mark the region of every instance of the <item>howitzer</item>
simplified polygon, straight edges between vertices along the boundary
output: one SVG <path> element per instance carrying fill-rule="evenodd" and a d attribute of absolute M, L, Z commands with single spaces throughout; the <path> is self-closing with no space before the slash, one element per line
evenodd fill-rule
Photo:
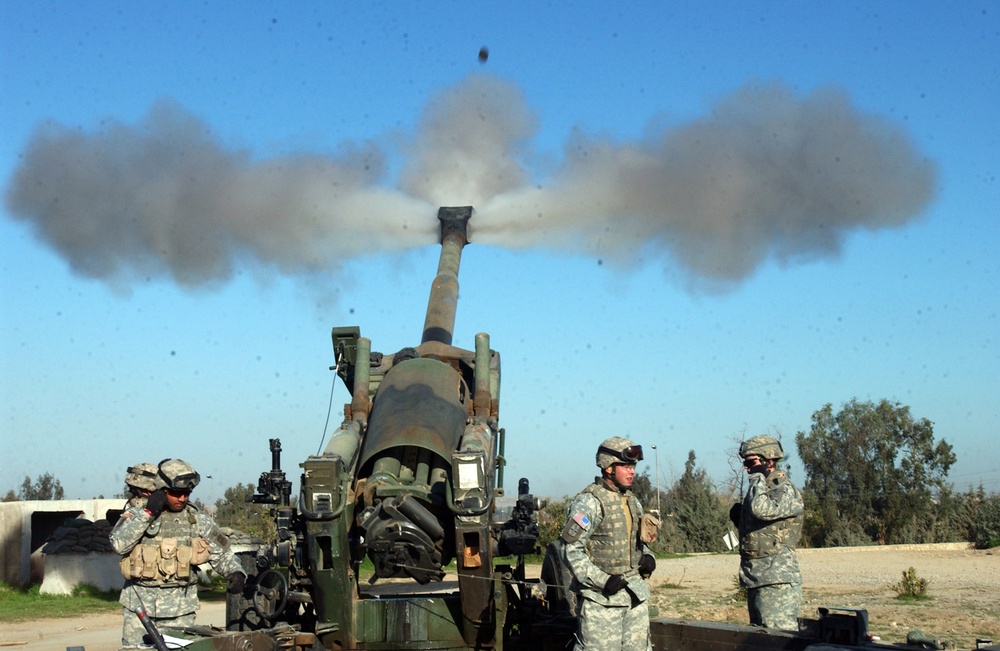
<path fill-rule="evenodd" d="M 374 351 L 356 326 L 333 328 L 334 369 L 352 395 L 343 420 L 322 452 L 304 460 L 296 501 L 280 463 L 281 441 L 270 440 L 271 470 L 261 474 L 254 502 L 272 504 L 277 536 L 252 554 L 240 556 L 249 577 L 244 593 L 227 597 L 227 631 L 201 635 L 188 628 L 189 651 L 253 649 L 257 651 L 516 649 L 520 651 L 563 651 L 572 645 L 576 623 L 568 573 L 557 543 L 548 549 L 540 581 L 525 578 L 524 555 L 534 551 L 538 534 L 536 513 L 543 505 L 531 495 L 528 481 L 522 478 L 508 518 L 499 516 L 495 507 L 503 491 L 504 430 L 499 427 L 500 357 L 484 333 L 476 334 L 473 351 L 452 346 L 458 291 L 458 272 L 472 208 L 440 208 L 441 255 L 431 290 L 420 344 L 389 355 Z M 867 618 L 859 612 L 828 612 L 795 633 L 712 622 L 653 619 L 650 630 L 654 651 L 695 651 L 885 649 L 867 635 Z"/>
<path fill-rule="evenodd" d="M 534 551 L 539 528 L 534 516 L 541 503 L 531 496 L 528 481 L 522 478 L 510 519 L 500 520 L 494 506 L 502 494 L 503 430 L 499 428 L 500 357 L 485 333 L 476 334 L 472 351 L 452 346 L 458 295 L 458 274 L 472 207 L 439 209 L 441 253 L 431 289 L 420 344 L 389 354 L 375 352 L 357 326 L 333 328 L 334 369 L 352 395 L 342 421 L 321 453 L 304 460 L 297 500 L 290 500 L 290 484 L 280 466 L 280 440 L 271 439 L 272 468 L 261 474 L 254 502 L 274 504 L 277 538 L 242 560 L 250 578 L 244 594 L 230 597 L 227 607 L 227 635 L 212 638 L 213 649 L 244 632 L 267 632 L 278 649 L 441 649 L 498 648 L 525 640 L 526 618 L 542 607 L 524 576 L 523 555 Z M 553 629 L 564 647 L 572 633 L 572 618 Z"/>

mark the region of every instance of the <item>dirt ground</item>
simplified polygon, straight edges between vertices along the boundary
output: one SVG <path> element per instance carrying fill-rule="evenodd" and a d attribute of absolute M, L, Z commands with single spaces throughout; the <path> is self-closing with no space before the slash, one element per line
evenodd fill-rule
<path fill-rule="evenodd" d="M 122 615 L 120 610 L 115 613 L 83 616 L 74 618 L 52 619 L 16 623 L 0 622 L 0 648 L 27 649 L 34 651 L 64 651 L 78 646 L 87 651 L 115 651 L 121 647 Z M 225 626 L 225 602 L 220 602 L 203 603 L 197 617 L 197 624 Z"/>
<path fill-rule="evenodd" d="M 976 637 L 1000 641 L 1000 551 L 973 551 L 961 545 L 926 545 L 799 550 L 799 558 L 804 580 L 803 616 L 815 616 L 816 607 L 825 605 L 868 609 L 872 631 L 887 642 L 903 642 L 907 632 L 916 628 L 937 639 L 955 641 L 961 649 L 974 649 Z M 747 623 L 745 603 L 737 602 L 734 582 L 739 559 L 733 555 L 702 555 L 679 559 L 660 560 L 651 581 L 653 605 L 664 616 Z M 0 648 L 29 649 L 33 651 L 63 651 L 69 647 L 83 647 L 88 651 L 117 650 L 122 626 L 120 613 L 67 619 L 51 619 L 13 624 L 0 621 Z M 917 602 L 899 602 L 889 585 L 899 581 L 904 570 L 914 567 L 918 576 L 929 580 L 929 600 Z M 224 603 L 205 603 L 198 616 L 198 624 L 221 625 L 224 619 Z"/>
<path fill-rule="evenodd" d="M 1000 643 L 1000 550 L 971 550 L 960 544 L 939 544 L 799 550 L 798 556 L 803 576 L 803 617 L 816 617 L 816 607 L 831 606 L 867 609 L 870 619 L 870 630 L 885 642 L 904 642 L 908 631 L 918 629 L 938 640 L 955 640 L 959 648 L 974 649 L 976 638 L 990 638 Z M 661 560 L 651 581 L 653 606 L 658 607 L 660 616 L 747 623 L 746 603 L 737 601 L 735 582 L 739 558 L 734 555 L 707 555 L 678 559 Z M 922 601 L 900 601 L 890 585 L 898 582 L 909 567 L 915 568 L 917 576 L 929 580 L 927 592 L 930 598 Z"/>

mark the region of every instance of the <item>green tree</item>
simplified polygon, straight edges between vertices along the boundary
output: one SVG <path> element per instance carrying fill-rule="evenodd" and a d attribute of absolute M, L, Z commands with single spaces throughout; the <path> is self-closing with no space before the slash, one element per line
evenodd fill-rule
<path fill-rule="evenodd" d="M 649 469 L 644 469 L 642 473 L 636 473 L 633 481 L 632 490 L 645 512 L 657 509 L 656 489 L 653 485 L 652 479 L 649 473 Z M 660 497 L 662 507 L 662 501 L 664 498 L 662 491 Z"/>
<path fill-rule="evenodd" d="M 810 433 L 796 433 L 798 451 L 806 472 L 804 491 L 808 516 L 805 523 L 805 536 L 814 547 L 865 542 L 902 543 L 917 540 L 932 511 L 934 492 L 944 489 L 948 470 L 956 460 L 951 445 L 942 440 L 935 442 L 932 423 L 925 418 L 914 420 L 908 407 L 884 399 L 877 403 L 851 400 L 835 415 L 830 404 L 813 413 Z"/>
<path fill-rule="evenodd" d="M 663 532 L 668 536 L 679 536 L 678 540 L 669 542 L 672 551 L 702 552 L 723 550 L 723 538 L 728 528 L 728 510 L 718 494 L 713 483 L 704 469 L 696 469 L 696 455 L 692 449 L 685 464 L 685 471 L 669 491 L 664 506 L 669 521 Z"/>
<path fill-rule="evenodd" d="M 537 541 L 537 545 L 543 553 L 546 548 L 559 537 L 568 517 L 567 513 L 571 498 L 565 496 L 557 500 L 548 500 L 544 508 L 537 512 L 537 516 L 539 527 L 539 535 Z"/>
<path fill-rule="evenodd" d="M 981 485 L 978 490 L 970 500 L 972 507 L 972 515 L 967 539 L 978 548 L 983 549 L 1000 546 L 1000 494 L 995 493 L 987 495 Z M 969 495 L 973 494 L 970 488 Z"/>
<path fill-rule="evenodd" d="M 272 505 L 256 504 L 251 502 L 255 487 L 249 484 L 238 484 L 225 490 L 223 498 L 218 499 L 215 504 L 216 508 L 215 519 L 220 526 L 227 527 L 258 537 L 264 540 L 273 540 L 276 536 L 276 528 L 271 513 Z"/>
<path fill-rule="evenodd" d="M 980 501 L 979 497 L 971 488 L 965 493 L 955 492 L 950 486 L 946 486 L 938 492 L 934 502 L 934 506 L 924 527 L 920 542 L 948 542 L 971 541 L 970 535 L 975 519 L 977 506 Z"/>
<path fill-rule="evenodd" d="M 24 480 L 18 492 L 18 499 L 23 500 L 60 500 L 64 499 L 65 492 L 58 479 L 55 479 L 51 473 L 46 473 L 39 476 L 33 484 L 29 476 L 25 476 Z"/>

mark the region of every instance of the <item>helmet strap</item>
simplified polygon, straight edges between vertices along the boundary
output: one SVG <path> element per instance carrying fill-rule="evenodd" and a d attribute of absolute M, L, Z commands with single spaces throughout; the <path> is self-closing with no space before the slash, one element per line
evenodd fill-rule
<path fill-rule="evenodd" d="M 605 483 L 608 487 L 616 490 L 621 493 L 625 493 L 628 489 L 628 487 L 622 486 L 615 477 L 614 467 L 625 464 L 615 463 L 602 470 L 602 477 Z"/>

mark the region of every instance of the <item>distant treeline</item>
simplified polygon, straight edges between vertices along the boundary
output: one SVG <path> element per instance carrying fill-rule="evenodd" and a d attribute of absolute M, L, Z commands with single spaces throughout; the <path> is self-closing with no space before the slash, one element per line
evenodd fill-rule
<path fill-rule="evenodd" d="M 913 419 L 907 406 L 885 400 L 876 403 L 851 400 L 835 413 L 829 403 L 813 414 L 810 432 L 797 432 L 794 442 L 806 474 L 803 483 L 791 478 L 802 491 L 805 504 L 805 520 L 801 547 L 816 547 L 945 542 L 969 542 L 982 549 L 1000 545 L 1000 493 L 987 493 L 982 486 L 957 493 L 946 477 L 956 458 L 950 443 L 934 439 L 933 424 L 925 418 Z M 730 506 L 743 495 L 747 479 L 737 454 L 740 438 L 734 437 L 730 458 L 731 475 L 721 482 L 715 482 L 697 466 L 695 452 L 689 451 L 683 475 L 668 488 L 654 486 L 647 468 L 636 476 L 633 490 L 646 510 L 661 508 L 661 531 L 653 551 L 664 553 L 725 551 L 723 536 L 733 528 L 728 517 Z M 249 502 L 255 487 L 241 484 L 227 489 L 211 508 L 218 523 L 268 540 L 276 531 L 268 506 Z M 9 489 L 2 501 L 63 499 L 64 491 L 58 479 L 46 472 L 33 482 L 27 475 L 18 490 Z M 539 546 L 542 550 L 561 533 L 571 497 L 552 500 L 539 513 Z M 780 431 L 772 433 L 780 441 Z M 791 446 L 784 446 L 787 457 Z"/>

